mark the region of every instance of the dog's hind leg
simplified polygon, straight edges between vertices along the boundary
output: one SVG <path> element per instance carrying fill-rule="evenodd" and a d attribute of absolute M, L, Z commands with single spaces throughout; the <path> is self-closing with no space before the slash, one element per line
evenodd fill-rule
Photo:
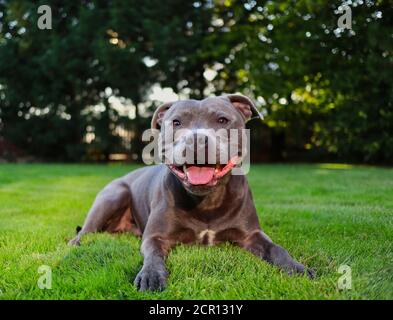
<path fill-rule="evenodd" d="M 106 186 L 97 196 L 87 216 L 83 226 L 78 232 L 76 237 L 69 242 L 70 245 L 79 245 L 80 243 L 81 236 L 87 233 L 102 231 L 109 230 L 107 231 L 117 232 L 126 231 L 127 227 L 132 232 L 131 223 L 131 213 L 130 209 L 131 195 L 128 185 L 118 178 Z M 118 229 L 113 225 L 115 224 L 122 226 L 124 227 L 122 229 Z M 124 220 L 130 218 L 129 224 Z"/>

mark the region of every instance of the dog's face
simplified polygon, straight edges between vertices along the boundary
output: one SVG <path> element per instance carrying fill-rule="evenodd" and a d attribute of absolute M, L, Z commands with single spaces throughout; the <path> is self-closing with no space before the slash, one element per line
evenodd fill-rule
<path fill-rule="evenodd" d="M 253 113 L 258 113 L 250 99 L 240 95 L 230 95 L 208 98 L 201 101 L 195 100 L 184 100 L 166 104 L 159 107 L 153 117 L 152 128 L 161 128 L 160 137 L 164 161 L 172 172 L 181 182 L 187 191 L 196 195 L 205 195 L 212 191 L 218 185 L 227 182 L 231 170 L 239 163 L 244 155 L 243 140 L 242 136 L 246 121 L 250 119 Z"/>

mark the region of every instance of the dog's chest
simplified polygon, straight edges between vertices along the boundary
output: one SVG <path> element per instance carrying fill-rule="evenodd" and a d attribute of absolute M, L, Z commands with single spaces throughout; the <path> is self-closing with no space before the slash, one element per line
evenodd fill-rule
<path fill-rule="evenodd" d="M 196 242 L 206 245 L 213 245 L 216 237 L 216 232 L 210 229 L 205 229 L 197 233 Z"/>
<path fill-rule="evenodd" d="M 232 242 L 237 242 L 242 241 L 245 236 L 245 232 L 238 228 L 233 228 L 219 229 L 208 227 L 204 227 L 202 228 L 180 228 L 171 233 L 171 237 L 174 242 L 186 243 L 190 244 L 195 243 L 209 246 L 217 244 L 223 242 L 227 241 Z"/>

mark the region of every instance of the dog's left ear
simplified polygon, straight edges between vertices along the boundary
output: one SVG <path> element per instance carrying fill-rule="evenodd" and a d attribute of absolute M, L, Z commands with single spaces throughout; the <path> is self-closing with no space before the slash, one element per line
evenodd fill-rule
<path fill-rule="evenodd" d="M 154 113 L 152 119 L 151 124 L 151 128 L 154 129 L 160 129 L 162 122 L 163 119 L 165 114 L 173 104 L 175 102 L 169 102 L 159 106 Z"/>
<path fill-rule="evenodd" d="M 226 98 L 227 98 L 237 110 L 241 113 L 245 120 L 245 122 L 247 122 L 252 119 L 257 118 L 261 120 L 265 119 L 264 118 L 262 114 L 258 111 L 255 105 L 251 99 L 245 96 L 238 94 L 230 94 L 222 96 Z"/>

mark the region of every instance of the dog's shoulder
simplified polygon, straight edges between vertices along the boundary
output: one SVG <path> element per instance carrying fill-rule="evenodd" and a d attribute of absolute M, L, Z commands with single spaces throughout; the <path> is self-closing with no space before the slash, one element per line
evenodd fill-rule
<path fill-rule="evenodd" d="M 167 172 L 167 168 L 164 164 L 155 165 L 145 166 L 134 170 L 122 177 L 121 179 L 129 185 L 137 188 L 144 187 L 148 184 L 152 183 L 157 180 Z"/>

